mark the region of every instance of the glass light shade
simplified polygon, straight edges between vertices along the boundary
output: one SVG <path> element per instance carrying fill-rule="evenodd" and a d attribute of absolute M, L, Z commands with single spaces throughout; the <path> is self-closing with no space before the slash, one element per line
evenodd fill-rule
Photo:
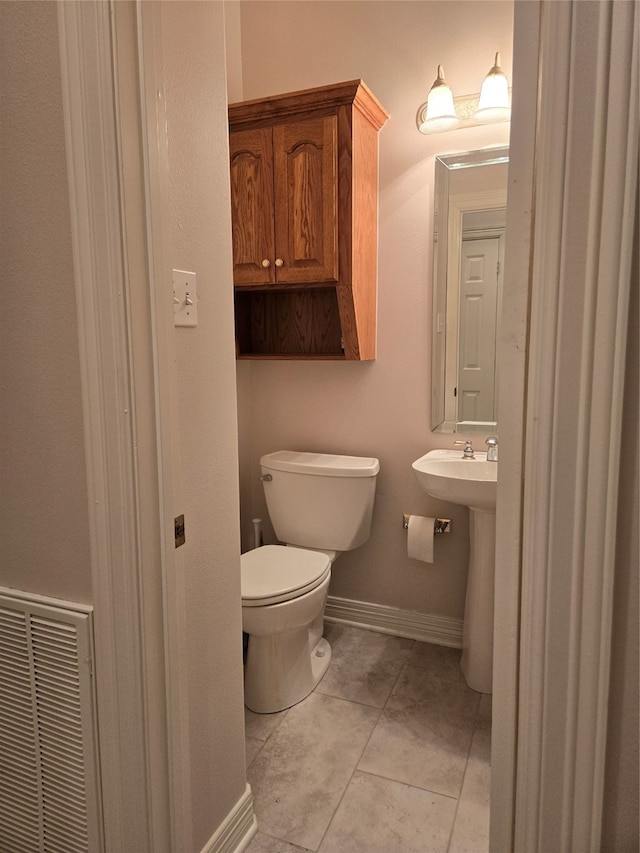
<path fill-rule="evenodd" d="M 425 115 L 419 129 L 424 133 L 439 132 L 453 129 L 459 125 L 460 120 L 456 114 L 452 91 L 445 81 L 443 67 L 438 65 L 438 75 L 429 92 L 427 99 Z"/>
<path fill-rule="evenodd" d="M 507 79 L 500 66 L 500 54 L 496 52 L 495 63 L 485 78 L 481 89 L 478 107 L 473 116 L 473 121 L 480 123 L 489 123 L 507 121 L 510 117 L 510 107 L 508 85 Z"/>

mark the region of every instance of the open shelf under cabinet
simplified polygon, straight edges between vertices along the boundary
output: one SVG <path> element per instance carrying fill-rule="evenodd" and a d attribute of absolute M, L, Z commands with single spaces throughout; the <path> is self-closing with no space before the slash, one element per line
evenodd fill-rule
<path fill-rule="evenodd" d="M 310 359 L 345 359 L 344 353 L 336 287 L 315 289 L 307 288 L 299 290 L 253 290 L 237 289 L 235 295 L 237 358 Z"/>

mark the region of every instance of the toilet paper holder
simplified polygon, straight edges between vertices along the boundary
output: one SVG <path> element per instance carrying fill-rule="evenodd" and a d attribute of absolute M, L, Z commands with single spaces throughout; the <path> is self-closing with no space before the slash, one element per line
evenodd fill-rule
<path fill-rule="evenodd" d="M 451 519 L 441 518 L 436 518 L 435 521 L 434 534 L 450 534 L 452 525 Z M 410 514 L 403 514 L 403 528 L 408 530 Z"/>

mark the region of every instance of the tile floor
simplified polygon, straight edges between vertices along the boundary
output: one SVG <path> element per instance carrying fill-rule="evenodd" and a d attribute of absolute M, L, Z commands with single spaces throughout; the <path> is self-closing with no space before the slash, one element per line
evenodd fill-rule
<path fill-rule="evenodd" d="M 488 850 L 491 698 L 468 689 L 459 668 L 460 651 L 336 624 L 327 624 L 325 634 L 334 652 L 328 672 L 312 694 L 294 707 L 274 715 L 259 715 L 246 710 L 246 741 L 248 772 L 259 830 L 247 849 L 248 853 L 296 853 L 313 850 L 322 853 L 462 853 L 484 853 Z"/>

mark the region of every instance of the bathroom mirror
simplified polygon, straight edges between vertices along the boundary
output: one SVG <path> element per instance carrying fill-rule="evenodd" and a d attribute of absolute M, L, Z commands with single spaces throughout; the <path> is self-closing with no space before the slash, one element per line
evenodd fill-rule
<path fill-rule="evenodd" d="M 498 418 L 496 344 L 502 292 L 508 161 L 508 147 L 496 147 L 435 157 L 431 422 L 432 432 L 495 432 Z"/>

